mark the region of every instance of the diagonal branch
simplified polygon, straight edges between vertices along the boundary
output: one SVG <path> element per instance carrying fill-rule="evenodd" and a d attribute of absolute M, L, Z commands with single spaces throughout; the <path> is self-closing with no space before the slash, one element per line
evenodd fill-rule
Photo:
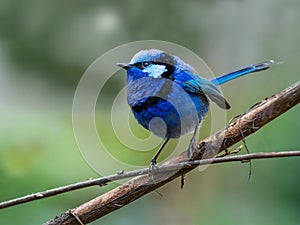
<path fill-rule="evenodd" d="M 149 168 L 145 168 L 143 169 L 135 170 L 127 172 L 121 171 L 116 174 L 103 177 L 80 182 L 56 188 L 51 189 L 44 191 L 31 194 L 21 197 L 6 201 L 0 203 L 0 209 L 6 208 L 25 203 L 49 197 L 63 193 L 72 191 L 84 188 L 93 186 L 97 186 L 101 187 L 106 185 L 107 183 L 124 179 L 138 176 L 148 174 L 150 173 Z M 229 162 L 233 162 L 237 161 L 244 162 L 255 159 L 276 158 L 291 157 L 300 156 L 300 150 L 296 150 L 292 151 L 270 152 L 261 152 L 241 155 L 213 158 L 198 160 L 189 161 L 173 164 L 157 166 L 155 170 L 155 174 L 165 174 L 163 173 L 178 171 L 179 169 L 186 168 L 203 165 L 215 164 Z"/>
<path fill-rule="evenodd" d="M 194 160 L 207 159 L 212 158 L 217 154 L 258 130 L 263 126 L 282 114 L 300 102 L 300 82 L 297 82 L 276 95 L 269 97 L 253 107 L 246 113 L 235 120 L 226 127 L 215 134 L 205 139 L 198 143 L 193 151 Z M 194 169 L 197 165 L 192 165 L 188 167 L 182 167 L 175 171 L 169 171 L 165 173 L 155 173 L 151 176 L 145 175 L 138 176 L 110 191 L 92 200 L 49 221 L 44 225 L 65 224 L 85 224 L 93 221 L 126 205 L 148 193 L 160 187 L 174 179 Z M 168 165 L 188 161 L 188 152 L 185 151 L 165 162 L 164 165 Z"/>

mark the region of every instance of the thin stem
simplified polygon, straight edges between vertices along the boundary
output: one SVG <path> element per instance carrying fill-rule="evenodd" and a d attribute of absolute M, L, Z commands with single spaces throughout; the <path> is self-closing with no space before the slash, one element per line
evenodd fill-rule
<path fill-rule="evenodd" d="M 52 189 L 32 194 L 0 203 L 0 209 L 5 208 L 40 199 L 79 189 L 94 186 L 103 186 L 110 182 L 121 180 L 126 178 L 135 177 L 141 175 L 149 174 L 149 168 L 144 168 L 144 169 L 129 171 L 131 172 L 125 172 L 119 173 L 101 178 L 85 181 Z M 262 152 L 242 155 L 228 156 L 226 157 L 207 159 L 190 161 L 168 165 L 157 166 L 155 170 L 155 175 L 160 174 L 176 171 L 183 168 L 195 167 L 201 165 L 214 164 L 230 162 L 239 161 L 241 162 L 246 160 L 255 159 L 276 158 L 291 157 L 300 156 L 300 151 L 284 151 L 280 152 L 272 152 L 266 153 Z"/>

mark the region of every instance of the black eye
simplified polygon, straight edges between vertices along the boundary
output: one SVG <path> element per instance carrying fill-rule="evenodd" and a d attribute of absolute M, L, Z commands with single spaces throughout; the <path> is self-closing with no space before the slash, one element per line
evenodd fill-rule
<path fill-rule="evenodd" d="M 146 67 L 150 65 L 150 63 L 148 62 L 137 62 L 139 63 L 135 63 L 134 66 L 140 69 L 144 69 Z"/>
<path fill-rule="evenodd" d="M 149 62 L 143 62 L 142 66 L 143 64 L 143 67 L 145 67 L 149 66 Z"/>

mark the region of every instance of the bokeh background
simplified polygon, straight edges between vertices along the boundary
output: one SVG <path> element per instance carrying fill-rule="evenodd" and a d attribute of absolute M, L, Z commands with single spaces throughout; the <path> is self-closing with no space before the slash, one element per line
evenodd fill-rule
<path fill-rule="evenodd" d="M 300 36 L 300 4 L 298 0 L 268 0 L 184 1 L 140 1 L 136 0 L 118 1 L 74 1 L 0 0 L 0 186 L 0 201 L 99 176 L 85 161 L 77 148 L 72 129 L 72 103 L 75 90 L 80 78 L 89 65 L 98 57 L 118 45 L 133 41 L 153 39 L 173 42 L 192 50 L 204 59 L 216 74 L 225 73 L 242 66 L 271 58 L 284 63 L 260 74 L 241 78 L 223 86 L 222 90 L 233 107 L 227 114 L 228 119 L 247 110 L 250 106 L 264 98 L 278 92 L 293 83 L 299 80 Z M 113 213 L 91 224 L 273 224 L 297 224 L 300 220 L 300 197 L 299 193 L 300 175 L 300 162 L 298 158 L 286 158 L 254 161 L 251 181 L 247 182 L 249 165 L 236 163 L 213 166 L 201 173 L 197 170 L 187 175 L 184 189 L 180 190 L 179 180 L 174 181 L 164 187 Z M 95 187 L 0 210 L 0 224 L 40 224 L 69 209 L 74 207 L 115 187 L 118 184 L 111 184 L 103 188 Z M 300 109 L 298 105 L 246 140 L 251 152 L 266 151 L 298 150 L 300 146 L 299 135 L 300 126 L 299 117 Z M 113 81 L 104 96 L 108 104 L 113 98 L 113 90 L 124 87 L 125 77 Z M 100 118 L 105 116 L 106 110 L 99 110 L 98 114 Z"/>

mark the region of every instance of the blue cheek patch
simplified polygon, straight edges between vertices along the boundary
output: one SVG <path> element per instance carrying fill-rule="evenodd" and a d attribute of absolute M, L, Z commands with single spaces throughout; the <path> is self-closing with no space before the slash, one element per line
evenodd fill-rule
<path fill-rule="evenodd" d="M 162 65 L 156 65 L 152 64 L 154 65 L 150 65 L 146 67 L 143 71 L 143 72 L 148 73 L 148 75 L 154 78 L 160 78 L 163 73 L 167 71 L 166 66 Z"/>

